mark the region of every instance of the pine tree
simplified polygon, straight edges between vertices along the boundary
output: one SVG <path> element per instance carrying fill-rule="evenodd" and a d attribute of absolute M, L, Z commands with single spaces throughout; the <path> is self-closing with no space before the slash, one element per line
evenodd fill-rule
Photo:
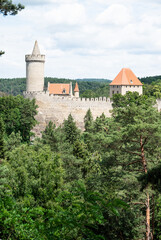
<path fill-rule="evenodd" d="M 64 127 L 63 127 L 65 134 L 67 142 L 68 140 L 71 144 L 75 144 L 74 143 L 78 138 L 79 140 L 80 134 L 80 132 L 76 126 L 76 123 L 75 123 L 73 118 L 71 114 L 69 114 L 68 119 L 64 121 Z"/>
<path fill-rule="evenodd" d="M 160 113 L 154 108 L 150 99 L 146 100 L 144 96 L 140 96 L 137 94 L 128 93 L 126 96 L 121 96 L 123 101 L 121 103 L 120 99 L 114 99 L 114 107 L 113 111 L 114 123 L 114 143 L 124 162 L 123 163 L 124 168 L 128 171 L 135 171 L 147 174 L 149 170 L 153 165 L 153 161 L 156 165 L 160 157 L 161 143 L 161 120 Z M 148 183 L 145 189 L 146 197 L 144 204 L 146 208 L 146 240 L 150 240 L 152 235 L 150 224 L 150 199 L 149 188 Z"/>
<path fill-rule="evenodd" d="M 85 130 L 86 132 L 90 132 L 92 130 L 93 124 L 93 118 L 92 113 L 90 109 L 89 108 L 84 118 Z"/>
<path fill-rule="evenodd" d="M 5 128 L 4 123 L 1 117 L 0 120 L 0 159 L 3 159 L 4 157 L 4 138 Z"/>
<path fill-rule="evenodd" d="M 50 145 L 52 151 L 57 151 L 58 149 L 58 138 L 56 130 L 56 128 L 55 124 L 52 124 L 54 123 L 50 121 L 48 125 L 46 127 L 44 131 L 43 133 L 42 131 L 42 140 L 44 144 L 46 144 Z"/>

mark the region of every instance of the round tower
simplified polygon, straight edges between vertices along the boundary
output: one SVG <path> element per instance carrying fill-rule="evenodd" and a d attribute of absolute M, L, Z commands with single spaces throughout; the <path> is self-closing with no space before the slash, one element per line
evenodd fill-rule
<path fill-rule="evenodd" d="M 26 66 L 26 91 L 29 92 L 36 92 L 41 91 L 41 93 L 44 89 L 44 71 L 45 55 L 41 55 L 38 45 L 37 41 L 35 41 L 35 43 L 32 54 L 31 55 L 27 55 L 25 56 Z"/>

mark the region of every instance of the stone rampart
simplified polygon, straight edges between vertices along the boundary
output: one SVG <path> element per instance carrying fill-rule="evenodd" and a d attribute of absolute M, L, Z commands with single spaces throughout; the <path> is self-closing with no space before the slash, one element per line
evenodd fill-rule
<path fill-rule="evenodd" d="M 112 116 L 111 115 L 110 110 L 112 110 L 112 104 L 109 98 L 104 97 L 94 98 L 88 99 L 90 98 L 77 98 L 71 97 L 55 96 L 51 95 L 50 96 L 48 92 L 24 92 L 24 97 L 32 99 L 35 98 L 38 106 L 38 114 L 36 118 L 39 123 L 40 124 L 36 126 L 34 130 L 39 137 L 41 131 L 44 130 L 44 129 L 49 122 L 50 121 L 54 122 L 57 126 L 61 125 L 65 119 L 67 119 L 70 113 L 71 113 L 76 122 L 77 126 L 81 129 L 84 129 L 84 117 L 89 108 L 90 108 L 91 111 L 94 119 L 98 116 L 99 116 L 103 113 L 108 117 Z M 158 111 L 161 111 L 161 99 L 159 99 L 158 98 L 156 107 L 158 108 Z"/>
<path fill-rule="evenodd" d="M 24 92 L 24 96 L 31 99 L 35 98 L 36 100 L 37 105 L 39 106 L 38 111 L 37 119 L 39 123 L 39 125 L 34 129 L 37 133 L 37 135 L 43 130 L 48 123 L 49 121 L 53 121 L 56 125 L 57 126 L 61 125 L 63 123 L 64 119 L 67 119 L 69 114 L 71 113 L 71 114 L 75 120 L 77 125 L 80 129 L 84 129 L 84 117 L 89 108 L 90 108 L 91 111 L 94 119 L 98 116 L 100 116 L 103 112 L 108 118 L 110 115 L 110 110 L 112 109 L 112 105 L 109 98 L 104 97 L 94 98 L 88 99 L 90 98 L 82 98 L 66 97 L 49 95 L 49 93 L 47 92 Z"/>

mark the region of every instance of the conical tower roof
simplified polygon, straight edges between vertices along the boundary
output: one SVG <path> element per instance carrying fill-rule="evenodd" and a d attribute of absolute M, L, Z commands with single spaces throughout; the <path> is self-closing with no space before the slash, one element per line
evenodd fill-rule
<path fill-rule="evenodd" d="M 38 44 L 38 42 L 36 40 L 35 43 L 33 50 L 32 55 L 40 55 L 41 54 L 40 51 Z"/>
<path fill-rule="evenodd" d="M 123 68 L 116 77 L 110 84 L 111 85 L 134 85 L 141 86 L 143 85 L 140 81 L 131 70 L 132 69 L 127 68 Z"/>
<path fill-rule="evenodd" d="M 74 89 L 74 92 L 79 92 L 78 84 L 77 81 Z"/>

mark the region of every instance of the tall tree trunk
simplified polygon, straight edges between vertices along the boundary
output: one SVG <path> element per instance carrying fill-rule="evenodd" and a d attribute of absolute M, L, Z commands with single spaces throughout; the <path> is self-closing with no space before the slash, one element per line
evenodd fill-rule
<path fill-rule="evenodd" d="M 154 229 L 155 225 L 154 227 L 155 223 L 155 207 L 154 194 L 152 196 L 152 240 L 154 239 Z M 153 187 L 152 188 L 153 190 Z"/>
<path fill-rule="evenodd" d="M 148 185 L 146 188 L 146 237 L 145 239 L 147 240 L 151 240 L 151 236 L 152 236 L 150 229 L 150 199 L 148 191 Z M 141 153 L 142 163 L 143 168 L 145 173 L 147 173 L 147 163 L 145 158 L 144 149 L 144 145 L 142 135 L 140 138 Z"/>
<path fill-rule="evenodd" d="M 148 190 L 147 192 L 146 196 L 147 194 L 146 205 L 146 240 L 151 240 L 150 224 L 150 200 Z"/>

